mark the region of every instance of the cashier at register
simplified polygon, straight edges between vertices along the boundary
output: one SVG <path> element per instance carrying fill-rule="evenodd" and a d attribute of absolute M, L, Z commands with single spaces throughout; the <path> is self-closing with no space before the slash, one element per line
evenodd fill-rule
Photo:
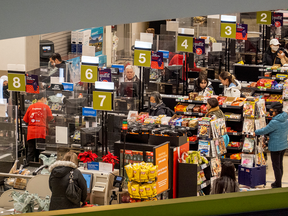
<path fill-rule="evenodd" d="M 45 143 L 46 136 L 48 127 L 48 123 L 53 119 L 52 113 L 48 105 L 46 105 L 47 99 L 46 92 L 44 91 L 36 95 L 38 102 L 29 106 L 27 110 L 23 119 L 23 121 L 27 123 L 28 124 L 27 143 L 28 149 L 27 158 L 27 162 L 29 165 L 29 162 L 34 161 L 34 157 L 36 162 L 39 160 L 39 152 L 37 152 L 36 145 L 37 142 L 41 143 Z"/>
<path fill-rule="evenodd" d="M 126 65 L 125 71 L 125 75 L 124 82 L 135 82 L 139 80 L 137 76 L 138 75 L 135 75 L 134 67 L 132 65 L 128 65 L 127 67 Z"/>
<path fill-rule="evenodd" d="M 56 77 L 62 77 L 64 78 L 63 82 L 66 81 L 66 82 L 70 82 L 70 74 L 68 70 L 67 79 L 66 76 L 66 65 L 64 61 L 62 61 L 62 58 L 60 54 L 58 53 L 54 53 L 50 58 L 50 62 L 52 69 L 49 74 L 49 76 Z"/>

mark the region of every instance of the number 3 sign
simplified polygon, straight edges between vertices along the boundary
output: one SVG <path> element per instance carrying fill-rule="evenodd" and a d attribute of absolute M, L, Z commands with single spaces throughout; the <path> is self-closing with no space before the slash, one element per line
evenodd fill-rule
<path fill-rule="evenodd" d="M 106 92 L 98 91 L 94 91 L 93 94 L 93 109 L 98 110 L 107 111 L 111 111 L 112 109 L 112 92 Z"/>
<path fill-rule="evenodd" d="M 235 39 L 236 37 L 236 24 L 228 23 L 221 23 L 221 37 L 226 38 L 231 38 Z"/>
<path fill-rule="evenodd" d="M 25 92 L 26 90 L 26 82 L 25 73 L 13 73 L 9 72 L 8 75 L 8 90 L 12 91 Z"/>

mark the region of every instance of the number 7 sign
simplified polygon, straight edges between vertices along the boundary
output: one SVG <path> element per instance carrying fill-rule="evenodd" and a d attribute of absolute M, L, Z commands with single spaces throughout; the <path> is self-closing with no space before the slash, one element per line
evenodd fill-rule
<path fill-rule="evenodd" d="M 107 111 L 111 111 L 112 109 L 112 99 L 113 97 L 112 92 L 96 91 L 94 91 L 93 94 L 93 109 L 98 110 Z"/>

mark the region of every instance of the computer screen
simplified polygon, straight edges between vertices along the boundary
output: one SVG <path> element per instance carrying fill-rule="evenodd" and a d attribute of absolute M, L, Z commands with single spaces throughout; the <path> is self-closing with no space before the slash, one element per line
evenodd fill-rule
<path fill-rule="evenodd" d="M 82 173 L 83 176 L 86 181 L 87 187 L 87 193 L 91 193 L 92 182 L 93 174 L 91 173 L 92 174 Z"/>
<path fill-rule="evenodd" d="M 221 57 L 221 64 L 224 64 L 224 51 L 214 51 L 212 52 L 208 52 L 208 66 L 219 66 L 220 59 Z"/>
<path fill-rule="evenodd" d="M 64 99 L 63 101 L 65 105 L 66 109 L 66 113 L 69 114 L 82 114 L 82 107 L 87 106 L 87 98 L 76 98 L 74 99 Z"/>
<path fill-rule="evenodd" d="M 182 66 L 167 66 L 169 67 L 165 67 L 165 76 L 164 81 L 172 80 L 176 80 L 177 79 L 177 75 L 179 80 L 182 79 Z"/>
<path fill-rule="evenodd" d="M 51 48 L 52 50 L 51 46 L 42 46 L 42 48 L 44 53 L 51 52 Z"/>

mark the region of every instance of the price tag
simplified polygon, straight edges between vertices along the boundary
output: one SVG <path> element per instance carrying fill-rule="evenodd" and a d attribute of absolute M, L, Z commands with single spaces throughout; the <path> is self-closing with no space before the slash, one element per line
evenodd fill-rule
<path fill-rule="evenodd" d="M 259 71 L 264 71 L 264 69 L 259 69 Z"/>
<path fill-rule="evenodd" d="M 238 133 L 234 132 L 233 131 L 233 135 L 238 135 Z"/>
<path fill-rule="evenodd" d="M 92 65 L 81 65 L 81 82 L 92 83 L 96 83 L 94 82 L 98 81 L 98 76 L 97 78 L 98 72 L 98 66 Z"/>
<path fill-rule="evenodd" d="M 271 23 L 271 12 L 269 11 L 261 11 L 257 12 L 257 24 L 259 24 L 270 25 Z"/>
<path fill-rule="evenodd" d="M 207 168 L 207 164 L 203 164 L 202 166 L 201 164 L 201 169 L 203 169 Z"/>
<path fill-rule="evenodd" d="M 205 188 L 207 185 L 205 181 L 202 185 L 201 183 L 201 189 Z"/>
<path fill-rule="evenodd" d="M 223 103 L 222 108 L 227 108 L 227 106 L 228 105 L 224 104 Z"/>
<path fill-rule="evenodd" d="M 203 113 L 200 113 L 197 115 L 202 116 L 203 116 Z"/>
<path fill-rule="evenodd" d="M 134 65 L 144 67 L 150 67 L 151 65 L 151 51 L 147 50 L 143 50 L 135 49 L 134 52 Z"/>
<path fill-rule="evenodd" d="M 8 75 L 8 90 L 12 91 L 25 92 L 26 90 L 26 82 L 25 73 L 13 73 L 9 72 Z"/>
<path fill-rule="evenodd" d="M 262 91 L 267 91 L 267 89 L 265 88 L 263 88 Z"/>
<path fill-rule="evenodd" d="M 112 109 L 112 92 L 106 92 L 98 91 L 94 91 L 93 94 L 93 109 L 98 110 L 107 111 L 111 111 Z"/>
<path fill-rule="evenodd" d="M 189 115 L 191 113 L 187 112 L 184 112 L 184 114 Z"/>
<path fill-rule="evenodd" d="M 192 53 L 193 51 L 193 37 L 188 36 L 184 36 L 178 35 L 177 40 L 177 51 L 180 52 L 188 52 Z"/>
<path fill-rule="evenodd" d="M 277 79 L 275 78 L 277 77 L 272 77 L 273 80 Z"/>
<path fill-rule="evenodd" d="M 236 24 L 230 23 L 221 23 L 221 37 L 226 38 L 231 38 L 235 39 L 236 37 Z"/>

